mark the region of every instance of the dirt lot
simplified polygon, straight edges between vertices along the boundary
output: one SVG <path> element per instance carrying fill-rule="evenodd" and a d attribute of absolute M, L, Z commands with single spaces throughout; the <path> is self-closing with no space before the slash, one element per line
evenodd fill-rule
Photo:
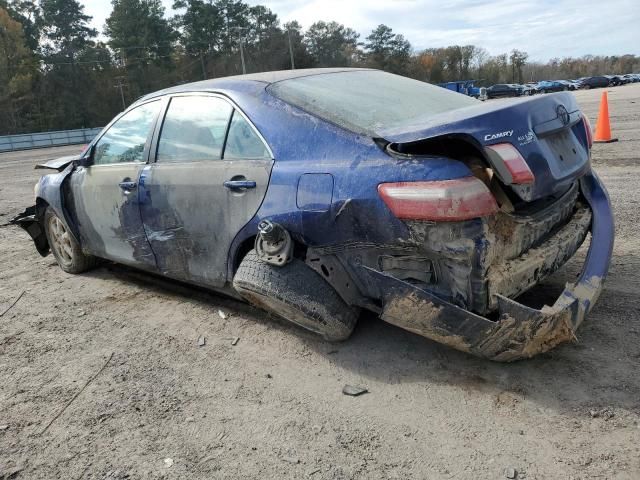
<path fill-rule="evenodd" d="M 368 317 L 362 318 L 351 340 L 339 345 L 329 344 L 238 302 L 156 279 L 113 264 L 80 276 L 67 275 L 57 267 L 52 257 L 40 258 L 25 233 L 15 227 L 0 227 L 0 313 L 24 290 L 24 295 L 0 321 L 0 478 L 118 479 L 123 478 L 309 478 L 314 479 L 361 478 L 500 479 L 514 468 L 518 478 L 601 478 L 640 479 L 640 276 L 640 84 L 609 89 L 612 129 L 621 142 L 594 146 L 594 165 L 611 192 L 617 223 L 617 237 L 610 277 L 598 304 L 578 333 L 579 341 L 532 360 L 507 365 L 487 363 Z M 32 168 L 40 160 L 79 150 L 70 147 L 0 155 L 0 225 L 31 203 L 33 186 L 40 174 Z M 578 272 L 585 249 L 546 284 L 551 291 L 561 286 Z M 577 92 L 578 100 L 594 124 L 601 90 Z M 340 393 L 344 384 L 362 385 L 371 392 L 357 398 Z M 114 354 L 104 369 L 63 411 L 65 406 Z M 206 336 L 206 346 L 198 347 L 198 337 Z"/>

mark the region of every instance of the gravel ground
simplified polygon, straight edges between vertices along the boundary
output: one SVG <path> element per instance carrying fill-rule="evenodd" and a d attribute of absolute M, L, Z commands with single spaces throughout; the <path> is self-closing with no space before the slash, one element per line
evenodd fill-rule
<path fill-rule="evenodd" d="M 24 290 L 21 300 L 0 319 L 0 477 L 25 479 L 216 478 L 304 478 L 319 479 L 362 478 L 499 479 L 515 473 L 517 478 L 640 479 L 640 332 L 639 279 L 640 83 L 609 89 L 612 129 L 620 142 L 595 145 L 593 164 L 610 190 L 616 215 L 617 237 L 610 277 L 597 306 L 578 332 L 578 341 L 531 360 L 505 365 L 482 361 L 384 323 L 372 316 L 362 318 L 351 340 L 338 345 L 329 344 L 239 302 L 111 264 L 79 276 L 63 274 L 51 257 L 40 258 L 25 233 L 15 227 L 0 227 L 0 313 Z M 79 151 L 77 146 L 0 155 L 0 225 L 31 203 L 32 189 L 40 173 L 32 168 L 40 160 Z M 584 248 L 566 267 L 544 283 L 549 290 L 556 290 L 576 275 L 584 257 Z M 580 91 L 575 95 L 594 126 L 601 90 Z M 351 398 L 340 393 L 345 383 L 368 388 L 369 394 Z M 207 338 L 205 346 L 197 346 L 200 336 Z"/>

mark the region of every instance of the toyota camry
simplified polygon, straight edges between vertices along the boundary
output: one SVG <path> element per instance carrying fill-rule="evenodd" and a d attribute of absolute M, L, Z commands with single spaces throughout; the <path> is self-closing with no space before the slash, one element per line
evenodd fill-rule
<path fill-rule="evenodd" d="M 419 81 L 370 69 L 315 69 L 261 73 L 186 84 L 146 95 L 112 120 L 80 155 L 53 160 L 39 167 L 54 170 L 35 185 L 35 204 L 13 220 L 31 235 L 41 256 L 51 251 L 63 271 L 79 275 L 105 259 L 236 296 L 333 341 L 344 340 L 352 333 L 362 308 L 373 312 L 387 322 L 453 347 L 492 360 L 507 361 L 529 357 L 576 338 L 576 330 L 599 297 L 610 263 L 613 241 L 613 218 L 607 192 L 590 164 L 591 128 L 570 92 L 487 103 Z M 580 276 L 550 304 L 537 309 L 519 302 L 519 297 L 566 263 L 588 237 L 589 245 Z"/>

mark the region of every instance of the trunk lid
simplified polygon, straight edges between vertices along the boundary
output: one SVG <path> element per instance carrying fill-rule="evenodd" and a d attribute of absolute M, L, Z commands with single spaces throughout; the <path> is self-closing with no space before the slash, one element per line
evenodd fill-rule
<path fill-rule="evenodd" d="M 498 174 L 505 166 L 495 164 L 500 161 L 488 155 L 484 147 L 502 143 L 510 143 L 518 150 L 535 176 L 534 184 L 527 185 L 509 185 L 522 200 L 533 201 L 564 191 L 578 178 L 590 169 L 588 141 L 582 115 L 572 94 L 565 92 L 514 100 L 497 100 L 432 116 L 428 116 L 415 122 L 413 126 L 379 131 L 380 137 L 392 144 L 397 144 L 401 152 L 402 146 L 444 136 L 456 136 L 472 142 L 484 153 L 485 159 Z"/>

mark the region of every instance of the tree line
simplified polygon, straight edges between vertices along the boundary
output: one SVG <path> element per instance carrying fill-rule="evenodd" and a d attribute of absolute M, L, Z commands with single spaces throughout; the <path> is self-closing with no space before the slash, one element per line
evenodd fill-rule
<path fill-rule="evenodd" d="M 251 6 L 240 0 L 174 0 L 176 14 L 168 18 L 160 0 L 112 0 L 112 10 L 101 32 L 91 27 L 91 20 L 78 0 L 0 0 L 0 135 L 5 134 L 102 126 L 126 106 L 142 95 L 171 85 L 236 74 L 295 68 L 326 67 L 372 67 L 434 83 L 477 78 L 483 84 L 533 81 L 543 79 L 569 78 L 608 73 L 628 73 L 640 70 L 640 57 L 632 55 L 553 59 L 545 63 L 529 61 L 527 53 L 517 50 L 492 56 L 484 48 L 472 45 L 459 45 L 415 51 L 408 40 L 385 25 L 380 25 L 363 38 L 354 30 L 337 22 L 318 21 L 305 30 L 295 21 L 281 23 L 276 13 L 263 5 Z"/>

